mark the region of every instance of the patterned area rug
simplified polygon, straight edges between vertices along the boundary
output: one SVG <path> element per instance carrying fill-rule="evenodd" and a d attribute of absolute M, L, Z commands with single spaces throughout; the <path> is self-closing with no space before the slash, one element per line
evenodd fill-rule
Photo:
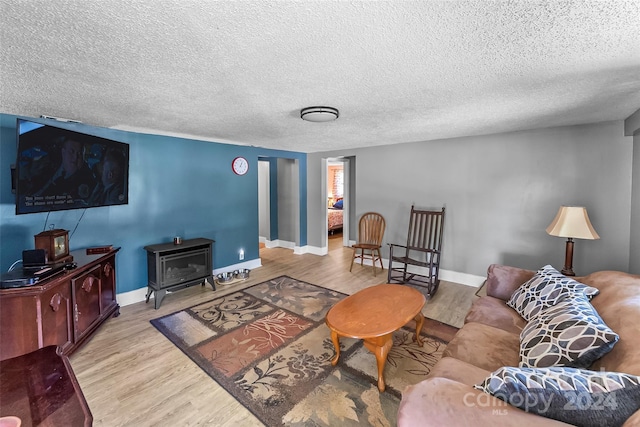
<path fill-rule="evenodd" d="M 377 372 L 375 356 L 363 346 L 361 340 L 341 338 L 341 357 L 336 367 L 329 362 L 335 354 L 329 330 L 324 321 L 328 309 L 347 295 L 284 276 L 276 278 L 163 317 L 151 320 L 152 324 L 267 426 L 394 426 L 401 393 L 405 386 L 421 381 L 441 357 L 446 342 L 423 334 L 424 344 L 420 348 L 412 339 L 412 329 L 403 328 L 395 333 L 385 369 L 386 392 L 380 393 L 377 388 Z"/>

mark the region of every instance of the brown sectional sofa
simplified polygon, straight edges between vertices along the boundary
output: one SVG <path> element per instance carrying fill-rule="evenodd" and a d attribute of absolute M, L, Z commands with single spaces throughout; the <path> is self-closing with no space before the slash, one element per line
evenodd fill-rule
<path fill-rule="evenodd" d="M 564 423 L 521 410 L 473 387 L 484 380 L 490 373 L 504 366 L 519 366 L 519 335 L 526 322 L 519 314 L 505 303 L 516 289 L 534 275 L 534 271 L 494 264 L 489 267 L 485 286 L 487 295 L 476 300 L 467 314 L 464 325 L 448 345 L 442 358 L 432 370 L 428 379 L 408 388 L 404 391 L 398 414 L 398 427 L 419 426 L 525 426 L 569 425 Z M 588 369 L 621 372 L 640 376 L 640 276 L 614 271 L 599 271 L 583 277 L 575 277 L 577 281 L 599 289 L 600 293 L 590 301 L 604 322 L 620 336 L 619 340 L 611 351 L 593 363 Z M 623 427 L 640 426 L 640 411 L 636 411 L 625 423 Z"/>

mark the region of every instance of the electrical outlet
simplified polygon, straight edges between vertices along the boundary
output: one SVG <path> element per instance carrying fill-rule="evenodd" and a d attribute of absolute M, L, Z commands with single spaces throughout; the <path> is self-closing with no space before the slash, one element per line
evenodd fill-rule
<path fill-rule="evenodd" d="M 244 250 L 242 249 L 240 249 L 239 254 L 239 260 L 244 260 Z"/>

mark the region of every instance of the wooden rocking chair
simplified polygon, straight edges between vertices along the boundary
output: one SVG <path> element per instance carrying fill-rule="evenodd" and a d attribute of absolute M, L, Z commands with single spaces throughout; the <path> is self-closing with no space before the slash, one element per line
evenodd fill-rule
<path fill-rule="evenodd" d="M 439 269 L 444 225 L 445 207 L 440 211 L 418 210 L 412 206 L 411 210 L 407 241 L 406 245 L 389 244 L 390 248 L 389 258 L 388 283 L 396 283 L 411 284 L 426 287 L 428 295 L 433 296 L 437 291 L 439 284 Z M 408 271 L 408 266 L 412 266 L 411 271 Z"/>

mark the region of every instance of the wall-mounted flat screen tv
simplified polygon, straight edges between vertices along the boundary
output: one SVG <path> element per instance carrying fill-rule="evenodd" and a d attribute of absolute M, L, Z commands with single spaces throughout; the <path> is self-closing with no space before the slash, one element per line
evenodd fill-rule
<path fill-rule="evenodd" d="M 16 214 L 22 214 L 84 208 L 128 204 L 129 145 L 128 144 L 17 118 L 16 206 Z"/>

